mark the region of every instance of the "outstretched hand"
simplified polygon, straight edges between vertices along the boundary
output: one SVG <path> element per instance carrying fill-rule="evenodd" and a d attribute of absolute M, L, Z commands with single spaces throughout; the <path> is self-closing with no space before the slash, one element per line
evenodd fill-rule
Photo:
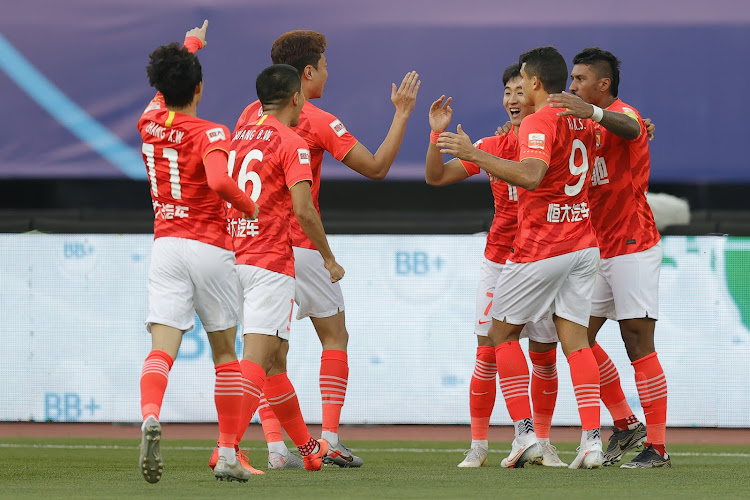
<path fill-rule="evenodd" d="M 208 20 L 204 20 L 202 27 L 196 27 L 186 32 L 185 38 L 190 37 L 196 37 L 200 39 L 204 48 L 207 43 L 205 38 L 208 25 Z"/>
<path fill-rule="evenodd" d="M 592 117 L 594 109 L 592 105 L 582 100 L 581 98 L 574 94 L 563 91 L 562 93 L 549 94 L 548 100 L 551 108 L 566 108 L 564 111 L 557 113 L 557 116 L 566 116 L 571 115 L 579 118 L 586 119 Z"/>
<path fill-rule="evenodd" d="M 473 161 L 472 156 L 476 150 L 470 138 L 463 130 L 461 124 L 457 125 L 457 133 L 447 132 L 440 133 L 437 143 L 441 153 L 451 155 L 462 160 Z"/>
<path fill-rule="evenodd" d="M 411 71 L 405 75 L 399 87 L 392 83 L 391 99 L 397 111 L 409 117 L 415 105 L 418 92 L 422 81 L 418 79 L 419 75 L 416 71 Z"/>
<path fill-rule="evenodd" d="M 446 130 L 450 123 L 453 111 L 450 105 L 453 97 L 448 97 L 447 100 L 445 95 L 442 95 L 439 99 L 433 102 L 429 110 L 429 123 L 432 131 L 440 133 Z"/>

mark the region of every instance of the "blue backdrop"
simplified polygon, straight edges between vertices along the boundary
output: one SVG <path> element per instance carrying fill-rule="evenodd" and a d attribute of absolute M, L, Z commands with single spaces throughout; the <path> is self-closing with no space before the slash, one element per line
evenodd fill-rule
<path fill-rule="evenodd" d="M 744 122 L 750 107 L 743 93 L 750 74 L 750 3 L 743 0 L 716 0 L 701 6 L 694 2 L 679 2 L 679 9 L 643 0 L 623 2 L 579 0 L 562 5 L 557 1 L 539 0 L 532 6 L 490 0 L 413 2 L 390 0 L 368 3 L 322 0 L 314 3 L 297 0 L 174 0 L 117 2 L 96 0 L 26 0 L 4 6 L 0 24 L 0 178 L 145 178 L 135 124 L 152 93 L 144 72 L 148 52 L 158 45 L 181 40 L 186 30 L 209 18 L 208 47 L 200 53 L 206 86 L 199 116 L 232 126 L 245 105 L 254 99 L 254 78 L 270 61 L 270 45 L 279 34 L 292 29 L 317 29 L 328 36 L 329 77 L 324 97 L 315 103 L 337 115 L 361 142 L 374 151 L 386 133 L 394 111 L 389 99 L 390 85 L 412 69 L 419 71 L 423 85 L 397 161 L 389 179 L 423 179 L 423 161 L 428 133 L 427 108 L 442 93 L 454 96 L 455 120 L 476 140 L 507 120 L 501 105 L 501 71 L 527 49 L 546 44 L 556 45 L 569 61 L 581 48 L 597 45 L 612 51 L 623 61 L 620 96 L 657 123 L 656 139 L 652 143 L 652 182 L 697 182 L 750 181 L 750 170 L 743 145 L 748 130 Z M 329 159 L 323 172 L 326 178 L 353 178 L 357 175 Z"/>

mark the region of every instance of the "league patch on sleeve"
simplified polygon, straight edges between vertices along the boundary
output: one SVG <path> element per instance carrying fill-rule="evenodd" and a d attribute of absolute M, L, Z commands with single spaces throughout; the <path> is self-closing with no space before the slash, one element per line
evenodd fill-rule
<path fill-rule="evenodd" d="M 300 164 L 310 164 L 310 153 L 308 149 L 307 149 L 299 148 L 301 149 L 297 149 L 297 152 Z"/>
<path fill-rule="evenodd" d="M 212 143 L 221 140 L 225 140 L 226 137 L 222 128 L 216 128 L 205 131 L 210 143 Z"/>
<path fill-rule="evenodd" d="M 537 133 L 531 133 L 528 137 L 528 147 L 534 149 L 545 149 L 545 134 Z"/>
<path fill-rule="evenodd" d="M 481 139 L 477 140 L 473 145 L 475 148 L 479 147 L 480 144 L 482 144 L 483 140 Z"/>
<path fill-rule="evenodd" d="M 341 137 L 348 131 L 340 120 L 337 119 L 332 122 L 328 125 L 331 127 L 338 137 Z"/>
<path fill-rule="evenodd" d="M 635 120 L 635 121 L 639 121 L 637 116 L 635 112 L 630 108 L 626 107 L 623 107 L 622 110 L 623 114 Z"/>

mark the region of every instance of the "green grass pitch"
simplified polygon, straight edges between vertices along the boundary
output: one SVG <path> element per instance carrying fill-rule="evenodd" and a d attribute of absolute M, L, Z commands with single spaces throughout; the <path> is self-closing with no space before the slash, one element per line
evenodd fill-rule
<path fill-rule="evenodd" d="M 457 469 L 466 443 L 411 441 L 355 441 L 348 443 L 366 462 L 362 469 L 341 469 L 329 465 L 318 473 L 301 470 L 270 471 L 264 476 L 255 476 L 247 484 L 216 482 L 207 464 L 214 443 L 203 440 L 164 440 L 162 449 L 165 465 L 164 476 L 158 484 L 147 484 L 138 471 L 138 440 L 72 439 L 20 439 L 2 438 L 0 442 L 0 498 L 246 498 L 271 500 L 293 498 L 375 498 L 381 500 L 408 498 L 461 498 L 558 499 L 571 498 L 634 499 L 750 498 L 750 448 L 739 446 L 721 446 L 671 445 L 673 469 L 625 470 L 614 467 L 588 471 L 546 468 L 537 466 L 516 470 L 501 469 L 499 465 L 510 443 L 492 443 L 489 467 L 477 469 Z M 266 452 L 264 443 L 251 441 L 250 462 L 265 470 Z M 563 444 L 558 447 L 563 461 L 573 460 L 575 444 Z"/>

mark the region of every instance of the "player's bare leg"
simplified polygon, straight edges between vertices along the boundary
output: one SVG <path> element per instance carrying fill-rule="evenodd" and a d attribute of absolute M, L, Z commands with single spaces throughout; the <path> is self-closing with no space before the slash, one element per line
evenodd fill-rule
<path fill-rule="evenodd" d="M 465 452 L 466 458 L 457 466 L 461 468 L 475 468 L 487 465 L 488 449 L 488 433 L 490 417 L 495 404 L 497 368 L 494 343 L 489 337 L 477 335 L 478 346 L 474 372 L 471 379 L 470 388 L 470 410 L 472 439 L 470 449 Z"/>
<path fill-rule="evenodd" d="M 556 367 L 556 357 L 557 343 L 543 343 L 529 339 L 529 355 L 532 362 L 531 395 L 534 427 L 543 455 L 542 465 L 552 467 L 567 467 L 568 464 L 560 460 L 555 447 L 550 443 L 550 434 L 551 422 L 555 407 L 558 390 L 558 379 Z"/>
<path fill-rule="evenodd" d="M 600 384 L 598 367 L 592 351 L 588 344 L 587 328 L 581 325 L 555 315 L 554 320 L 559 339 L 570 366 L 570 371 L 582 425 L 582 436 L 578 454 L 568 468 L 597 468 L 602 466 L 604 458 L 602 448 L 600 424 Z"/>
<path fill-rule="evenodd" d="M 510 416 L 514 423 L 515 435 L 509 456 L 502 460 L 501 467 L 514 468 L 522 467 L 527 463 L 541 463 L 542 455 L 534 430 L 529 395 L 530 376 L 526 359 L 519 342 L 520 334 L 523 329 L 524 325 L 514 325 L 501 320 L 493 319 L 488 336 L 496 346 L 496 362 L 500 385 Z"/>
<path fill-rule="evenodd" d="M 621 334 L 634 369 L 637 388 L 646 419 L 647 433 L 643 451 L 629 463 L 624 464 L 622 468 L 637 468 L 670 467 L 671 461 L 666 449 L 665 440 L 667 404 L 667 385 L 665 376 L 655 350 L 654 340 L 655 320 L 648 318 L 620 320 Z"/>
<path fill-rule="evenodd" d="M 325 461 L 344 467 L 360 467 L 363 463 L 362 459 L 352 454 L 348 448 L 341 443 L 338 434 L 340 415 L 344 402 L 348 380 L 348 366 L 347 349 L 349 336 L 345 323 L 345 314 L 343 310 L 331 316 L 322 318 L 314 317 L 310 318 L 320 339 L 323 350 L 321 358 L 320 385 L 322 404 L 322 431 L 321 438 L 329 442 L 329 451 Z"/>
<path fill-rule="evenodd" d="M 605 455 L 604 465 L 608 466 L 620 461 L 625 453 L 642 445 L 646 438 L 646 427 L 635 416 L 623 392 L 618 371 L 607 354 L 596 341 L 597 334 L 608 318 L 591 316 L 589 322 L 588 333 L 589 341 L 599 366 L 601 399 L 612 416 L 614 426 Z"/>

